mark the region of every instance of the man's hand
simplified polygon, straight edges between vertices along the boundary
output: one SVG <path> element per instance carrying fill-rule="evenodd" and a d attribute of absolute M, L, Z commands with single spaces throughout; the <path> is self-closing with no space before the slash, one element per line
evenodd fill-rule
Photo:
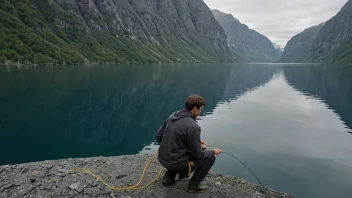
<path fill-rule="evenodd" d="M 220 154 L 222 151 L 223 150 L 217 149 L 213 149 L 213 150 L 215 154 L 216 155 Z"/>
<path fill-rule="evenodd" d="M 199 142 L 201 142 L 201 146 L 203 150 L 207 148 L 206 147 L 204 144 L 206 143 L 202 140 Z"/>

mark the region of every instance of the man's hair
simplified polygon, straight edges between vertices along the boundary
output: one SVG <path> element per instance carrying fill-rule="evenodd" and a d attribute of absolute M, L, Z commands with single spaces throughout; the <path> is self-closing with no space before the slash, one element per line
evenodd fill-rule
<path fill-rule="evenodd" d="M 200 109 L 201 106 L 206 106 L 206 102 L 202 97 L 198 95 L 193 94 L 189 96 L 186 101 L 185 105 L 185 109 L 189 111 L 190 111 L 195 107 L 197 107 L 197 109 Z"/>

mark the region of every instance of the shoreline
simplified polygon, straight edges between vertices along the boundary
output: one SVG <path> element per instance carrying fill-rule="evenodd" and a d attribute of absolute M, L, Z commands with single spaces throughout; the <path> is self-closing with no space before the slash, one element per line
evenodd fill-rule
<path fill-rule="evenodd" d="M 105 61 L 97 62 L 89 62 L 61 63 L 25 63 L 9 61 L 9 62 L 4 63 L 0 63 L 0 67 L 12 66 L 16 67 L 23 66 L 59 66 L 78 65 L 93 65 L 112 64 L 128 64 L 126 65 L 135 64 L 167 64 L 186 63 L 251 63 L 248 61 L 162 61 L 156 62 L 158 61 L 152 62 L 140 62 L 136 61 L 124 62 L 113 62 L 115 61 L 108 62 L 110 61 L 103 62 Z"/>
<path fill-rule="evenodd" d="M 270 189 L 271 194 L 261 186 L 229 175 L 224 175 L 210 172 L 202 184 L 208 185 L 209 189 L 207 193 L 193 194 L 187 193 L 185 189 L 190 178 L 186 178 L 176 182 L 176 184 L 170 187 L 164 187 L 161 183 L 163 172 L 158 180 L 146 188 L 138 190 L 128 190 L 118 191 L 112 190 L 104 185 L 101 181 L 86 173 L 81 171 L 68 171 L 73 168 L 85 168 L 104 179 L 108 184 L 118 187 L 124 187 L 131 186 L 137 183 L 143 171 L 145 164 L 154 156 L 149 154 L 137 154 L 112 157 L 99 157 L 53 160 L 49 160 L 38 162 L 13 165 L 8 165 L 0 166 L 0 197 L 23 197 L 27 198 L 32 197 L 104 197 L 108 198 L 113 197 L 127 198 L 142 197 L 180 197 L 184 198 L 191 197 L 246 197 L 259 198 L 270 197 L 293 198 L 290 194 L 275 191 Z M 141 185 L 144 186 L 157 177 L 158 173 L 162 167 L 156 159 L 148 167 Z"/>

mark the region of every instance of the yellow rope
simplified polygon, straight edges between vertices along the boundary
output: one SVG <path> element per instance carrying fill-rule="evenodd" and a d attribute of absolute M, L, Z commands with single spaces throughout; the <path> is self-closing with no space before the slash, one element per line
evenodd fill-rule
<path fill-rule="evenodd" d="M 189 170 L 188 173 L 189 178 L 190 176 L 192 171 L 191 166 L 194 166 L 194 162 L 188 161 Z"/>
<path fill-rule="evenodd" d="M 143 180 L 145 173 L 147 168 L 156 157 L 158 152 L 156 152 L 152 159 L 150 159 L 144 168 L 140 179 L 138 183 L 132 186 L 120 188 L 121 187 L 115 187 L 110 185 L 106 182 L 100 176 L 96 175 L 90 171 L 86 169 L 82 168 L 74 168 L 69 171 L 69 172 L 74 171 L 82 171 L 87 173 L 91 175 L 101 181 L 104 185 L 113 190 L 121 191 L 122 190 L 136 190 L 145 188 L 149 186 L 155 182 L 160 176 L 164 168 L 161 168 L 156 178 L 155 178 L 146 185 L 144 186 L 139 186 Z"/>
<path fill-rule="evenodd" d="M 152 184 L 157 180 L 160 178 L 162 171 L 163 173 L 164 168 L 161 168 L 156 178 L 155 178 L 146 185 L 144 186 L 139 186 L 143 180 L 147 168 L 157 156 L 158 152 L 156 152 L 153 157 L 153 158 L 148 161 L 143 170 L 142 174 L 138 183 L 132 186 L 126 187 L 120 188 L 122 187 L 115 187 L 109 184 L 103 179 L 99 176 L 86 169 L 82 168 L 73 168 L 68 172 L 76 171 L 80 171 L 85 172 L 91 175 L 101 181 L 104 185 L 113 190 L 121 191 L 124 190 L 137 190 L 149 187 Z M 188 176 L 190 176 L 192 171 L 191 166 L 194 166 L 194 163 L 190 161 L 188 163 L 189 167 Z M 210 147 L 209 145 L 205 143 L 205 145 L 209 146 Z"/>

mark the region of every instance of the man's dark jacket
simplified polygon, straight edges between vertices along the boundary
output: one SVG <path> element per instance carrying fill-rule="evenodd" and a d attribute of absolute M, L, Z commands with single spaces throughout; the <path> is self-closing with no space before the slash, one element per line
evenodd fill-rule
<path fill-rule="evenodd" d="M 201 141 L 200 137 L 201 129 L 196 122 L 194 115 L 190 111 L 186 110 L 179 110 L 181 111 L 174 112 L 169 118 L 165 120 L 163 124 L 159 129 L 156 136 L 158 141 L 160 145 L 158 157 L 159 160 L 162 165 L 170 167 L 175 166 L 190 159 L 209 158 L 214 156 L 214 150 L 203 150 L 201 147 Z"/>

